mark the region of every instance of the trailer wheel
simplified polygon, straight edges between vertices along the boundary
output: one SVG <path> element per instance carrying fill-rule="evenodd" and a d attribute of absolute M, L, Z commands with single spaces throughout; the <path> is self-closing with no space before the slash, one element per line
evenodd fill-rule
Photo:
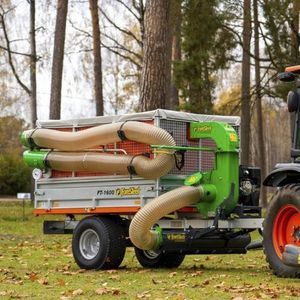
<path fill-rule="evenodd" d="M 87 217 L 79 222 L 74 231 L 72 242 L 72 249 L 74 258 L 79 267 L 85 269 L 110 269 L 117 268 L 122 262 L 126 251 L 125 236 L 122 227 L 112 219 L 105 217 Z"/>
<path fill-rule="evenodd" d="M 180 266 L 183 261 L 185 257 L 185 255 L 184 254 L 174 253 L 163 253 L 158 250 L 142 250 L 138 248 L 135 247 L 135 254 L 137 259 L 141 265 L 142 266 L 146 268 L 176 268 Z"/>
<path fill-rule="evenodd" d="M 300 246 L 300 186 L 295 184 L 285 186 L 276 192 L 268 207 L 263 227 L 263 245 L 267 261 L 274 274 L 280 277 L 288 277 L 293 278 L 300 277 L 300 268 L 289 266 L 283 263 L 282 258 L 285 247 L 285 245 L 289 244 L 297 246 Z"/>

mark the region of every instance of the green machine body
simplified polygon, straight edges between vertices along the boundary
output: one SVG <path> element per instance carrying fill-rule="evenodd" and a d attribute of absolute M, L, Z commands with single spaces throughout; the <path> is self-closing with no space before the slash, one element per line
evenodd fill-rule
<path fill-rule="evenodd" d="M 214 216 L 219 208 L 223 209 L 228 214 L 236 207 L 239 197 L 239 140 L 236 132 L 232 126 L 226 123 L 218 122 L 195 122 L 190 124 L 190 139 L 212 139 L 215 143 L 215 147 L 206 150 L 214 152 L 214 164 L 212 169 L 206 172 L 199 172 L 188 177 L 185 181 L 185 185 L 203 185 L 211 187 L 205 192 L 207 193 L 206 198 L 210 199 L 210 201 L 200 201 L 197 205 L 198 211 L 205 217 Z"/>

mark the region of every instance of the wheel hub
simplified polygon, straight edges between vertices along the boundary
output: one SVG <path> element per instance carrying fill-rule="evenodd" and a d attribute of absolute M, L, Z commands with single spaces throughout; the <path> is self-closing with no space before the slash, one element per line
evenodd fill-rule
<path fill-rule="evenodd" d="M 85 259 L 89 260 L 94 259 L 97 255 L 99 251 L 100 247 L 100 240 L 98 234 L 92 229 L 86 229 L 82 234 L 79 241 L 79 249 L 81 254 Z"/>
<path fill-rule="evenodd" d="M 296 227 L 295 227 L 293 235 L 295 242 L 300 242 L 300 226 Z"/>
<path fill-rule="evenodd" d="M 300 212 L 298 208 L 293 205 L 289 204 L 282 207 L 278 212 L 273 225 L 273 231 L 272 236 L 274 248 L 278 256 L 281 258 L 284 251 L 285 245 L 290 244 L 297 245 L 295 246 L 300 246 Z"/>
<path fill-rule="evenodd" d="M 160 251 L 150 250 L 145 250 L 143 251 L 145 256 L 149 259 L 155 259 L 159 256 L 161 252 Z"/>

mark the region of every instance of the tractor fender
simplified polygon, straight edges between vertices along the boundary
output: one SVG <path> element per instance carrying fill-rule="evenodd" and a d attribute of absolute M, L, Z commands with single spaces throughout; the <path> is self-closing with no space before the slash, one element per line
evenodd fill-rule
<path fill-rule="evenodd" d="M 296 163 L 286 163 L 284 164 L 278 164 L 276 165 L 274 170 L 266 177 L 263 183 L 263 185 L 267 186 L 278 187 L 285 186 L 283 185 L 300 182 L 300 164 Z"/>

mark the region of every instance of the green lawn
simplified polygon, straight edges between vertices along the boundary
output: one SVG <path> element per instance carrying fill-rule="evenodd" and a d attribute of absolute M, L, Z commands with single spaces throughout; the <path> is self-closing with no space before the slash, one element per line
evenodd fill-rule
<path fill-rule="evenodd" d="M 239 300 L 246 299 L 300 299 L 300 281 L 298 280 L 276 278 L 268 269 L 262 251 L 252 251 L 245 255 L 234 255 L 188 256 L 179 269 L 165 270 L 148 270 L 140 267 L 134 256 L 132 249 L 127 249 L 127 254 L 119 270 L 99 271 L 84 271 L 79 269 L 73 259 L 71 251 L 71 236 L 67 235 L 56 236 L 52 235 L 46 236 L 42 234 L 42 227 L 43 217 L 36 217 L 32 215 L 32 208 L 27 204 L 25 212 L 25 222 L 22 216 L 22 208 L 21 204 L 0 203 L 0 299 L 16 299 L 20 298 L 37 299 L 87 299 L 91 298 L 112 299 L 231 299 Z"/>

